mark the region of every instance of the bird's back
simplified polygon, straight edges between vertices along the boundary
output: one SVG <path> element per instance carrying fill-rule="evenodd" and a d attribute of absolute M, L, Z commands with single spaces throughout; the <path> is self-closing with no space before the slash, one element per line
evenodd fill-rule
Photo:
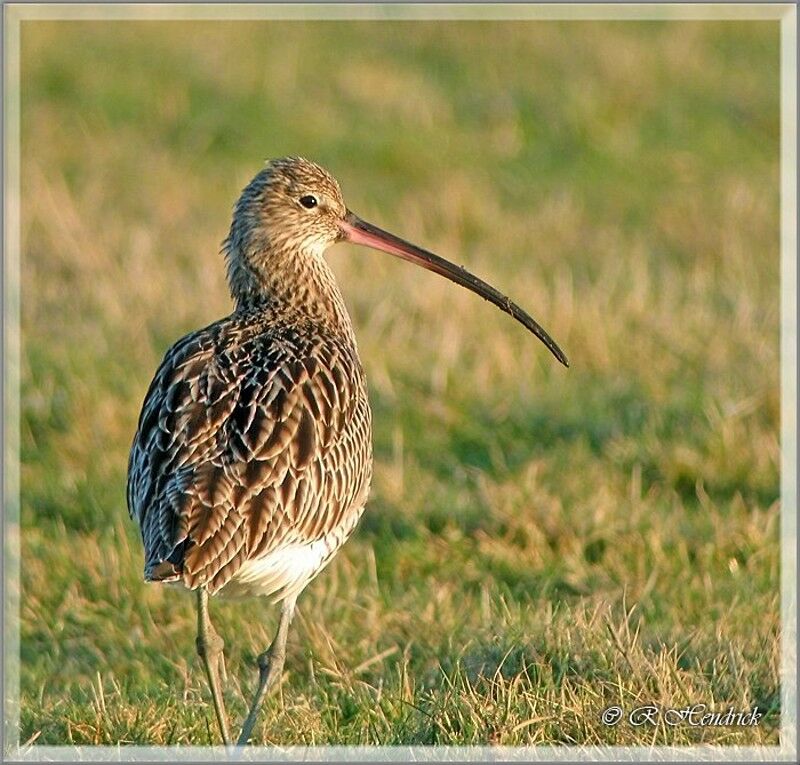
<path fill-rule="evenodd" d="M 352 337 L 328 329 L 282 308 L 265 303 L 236 311 L 233 315 L 181 339 L 168 351 L 146 395 L 130 457 L 128 483 L 128 511 L 139 524 L 145 548 L 145 577 L 150 580 L 177 581 L 190 588 L 206 586 L 211 593 L 223 589 L 226 594 L 269 594 L 276 600 L 298 591 L 321 569 L 351 532 L 363 510 L 372 476 L 371 418 L 363 372 Z"/>

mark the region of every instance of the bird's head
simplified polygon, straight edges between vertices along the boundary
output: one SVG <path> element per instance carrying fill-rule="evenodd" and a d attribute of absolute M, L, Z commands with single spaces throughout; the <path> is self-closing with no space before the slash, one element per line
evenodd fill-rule
<path fill-rule="evenodd" d="M 568 365 L 566 357 L 554 341 L 531 317 L 499 291 L 463 268 L 360 219 L 347 209 L 338 183 L 333 176 L 317 164 L 299 157 L 271 160 L 245 189 L 235 207 L 230 233 L 224 244 L 231 290 L 237 300 L 252 292 L 264 291 L 270 285 L 303 289 L 300 280 L 315 271 L 330 285 L 333 277 L 319 262 L 325 250 L 337 241 L 346 241 L 386 252 L 434 272 L 476 293 L 516 319 L 542 340 L 561 363 Z"/>
<path fill-rule="evenodd" d="M 230 231 L 224 245 L 227 256 L 232 290 L 237 293 L 237 285 L 249 275 L 259 281 L 260 277 L 276 269 L 281 258 L 318 257 L 342 236 L 338 223 L 347 213 L 339 184 L 325 169 L 310 161 L 299 157 L 288 157 L 270 161 L 244 189 L 235 207 Z"/>

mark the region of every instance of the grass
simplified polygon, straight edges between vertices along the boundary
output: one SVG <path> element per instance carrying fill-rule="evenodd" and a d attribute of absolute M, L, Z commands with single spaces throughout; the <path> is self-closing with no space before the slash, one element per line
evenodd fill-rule
<path fill-rule="evenodd" d="M 139 534 L 127 517 L 124 494 L 127 453 L 144 393 L 160 357 L 177 337 L 230 311 L 219 248 L 236 194 L 268 157 L 298 152 L 324 164 L 341 180 L 350 207 L 366 218 L 466 265 L 511 294 L 553 333 L 573 362 L 565 371 L 512 320 L 448 283 L 386 257 L 337 247 L 330 255 L 354 319 L 375 413 L 375 478 L 370 506 L 354 538 L 300 599 L 282 692 L 269 700 L 254 740 L 270 744 L 776 744 L 779 725 L 779 35 L 777 23 L 692 22 L 626 23 L 175 23 L 25 22 L 22 35 L 22 563 L 20 740 L 44 744 L 209 744 L 217 740 L 205 678 L 194 652 L 193 600 L 180 591 L 143 584 Z M 253 659 L 270 641 L 277 614 L 264 603 L 213 602 L 212 616 L 227 642 L 229 711 L 239 721 L 256 680 Z M 753 727 L 603 726 L 603 708 L 645 704 L 762 710 L 763 720 Z"/>

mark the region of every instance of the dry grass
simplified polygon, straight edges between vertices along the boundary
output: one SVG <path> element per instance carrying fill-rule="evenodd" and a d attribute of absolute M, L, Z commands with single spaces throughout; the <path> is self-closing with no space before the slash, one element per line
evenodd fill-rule
<path fill-rule="evenodd" d="M 267 157 L 299 152 L 324 163 L 341 179 L 349 205 L 361 215 L 466 265 L 510 293 L 551 331 L 573 361 L 565 372 L 519 327 L 469 294 L 387 257 L 337 248 L 330 256 L 354 316 L 376 416 L 376 472 L 372 502 L 355 538 L 301 598 L 282 694 L 270 700 L 257 738 L 266 743 L 493 744 L 776 743 L 779 714 L 778 24 L 695 23 L 325 24 L 28 23 L 23 30 L 22 739 L 45 743 L 206 743 L 214 739 L 213 715 L 194 653 L 192 599 L 141 582 L 141 550 L 123 503 L 127 451 L 149 377 L 171 341 L 230 310 L 219 248 L 237 192 Z M 276 618 L 265 605 L 220 603 L 213 610 L 229 648 L 229 706 L 240 716 L 255 676 L 251 661 L 268 641 Z M 765 720 L 753 728 L 604 727 L 599 716 L 605 706 L 645 703 L 762 709 Z"/>

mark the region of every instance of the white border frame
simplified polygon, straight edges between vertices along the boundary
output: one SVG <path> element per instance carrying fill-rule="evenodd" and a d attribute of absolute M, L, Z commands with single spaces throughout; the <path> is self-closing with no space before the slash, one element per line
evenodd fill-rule
<path fill-rule="evenodd" d="M 782 598 L 781 721 L 780 746 L 600 747 L 571 746 L 497 747 L 406 746 L 402 747 L 249 747 L 235 757 L 245 761 L 568 761 L 578 759 L 600 761 L 797 761 L 797 189 L 797 7 L 793 4 L 685 4 L 394 4 L 38 4 L 5 4 L 4 9 L 4 201 L 4 255 L 3 304 L 4 322 L 3 449 L 4 547 L 3 759 L 19 761 L 224 761 L 230 759 L 224 747 L 19 746 L 19 390 L 20 138 L 20 23 L 27 20 L 310 20 L 332 19 L 415 20 L 780 20 L 781 36 L 781 583 Z"/>

